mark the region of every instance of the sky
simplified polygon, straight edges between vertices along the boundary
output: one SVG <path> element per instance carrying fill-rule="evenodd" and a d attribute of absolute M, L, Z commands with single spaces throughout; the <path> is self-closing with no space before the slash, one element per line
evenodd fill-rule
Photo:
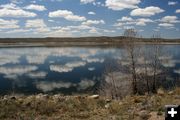
<path fill-rule="evenodd" d="M 123 35 L 124 30 L 131 28 L 137 30 L 138 34 L 143 37 L 151 37 L 155 34 L 160 34 L 164 38 L 180 38 L 180 5 L 178 0 L 0 0 L 0 38 L 14 38 L 18 37 L 22 38 L 27 37 L 75 37 L 98 36 L 119 36 Z"/>

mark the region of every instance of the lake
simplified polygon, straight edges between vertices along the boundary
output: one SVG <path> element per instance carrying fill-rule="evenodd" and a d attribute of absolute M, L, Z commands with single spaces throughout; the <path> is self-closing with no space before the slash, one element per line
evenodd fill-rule
<path fill-rule="evenodd" d="M 96 91 L 97 87 L 103 76 L 108 63 L 113 63 L 116 68 L 116 63 L 123 58 L 123 53 L 125 53 L 125 49 L 122 47 L 24 47 L 16 48 L 10 47 L 12 48 L 0 48 L 0 94 L 9 94 L 14 92 L 17 93 L 27 94 L 48 93 L 55 93 L 72 94 L 87 93 Z M 164 61 L 163 66 L 168 69 L 171 79 L 175 80 L 179 79 L 180 71 L 180 45 L 161 45 L 167 56 L 162 55 L 160 59 L 169 59 Z M 152 45 L 143 45 L 144 48 L 151 46 Z"/>

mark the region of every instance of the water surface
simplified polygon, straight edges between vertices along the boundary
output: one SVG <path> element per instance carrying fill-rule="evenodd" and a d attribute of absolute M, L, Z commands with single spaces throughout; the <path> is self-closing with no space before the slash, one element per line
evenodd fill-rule
<path fill-rule="evenodd" d="M 115 61 L 121 60 L 123 52 L 125 52 L 124 48 L 120 47 L 108 47 L 104 48 L 96 47 L 38 47 L 24 47 L 22 48 L 0 48 L 0 94 L 8 94 L 13 92 L 26 94 L 47 93 L 61 93 L 65 94 L 93 92 L 96 88 L 98 82 L 102 77 L 104 73 L 106 67 L 109 62 L 115 63 Z M 180 74 L 180 45 L 163 45 L 163 50 L 168 51 L 168 62 L 163 63 L 164 67 L 169 68 L 171 76 L 174 79 L 178 78 Z"/>

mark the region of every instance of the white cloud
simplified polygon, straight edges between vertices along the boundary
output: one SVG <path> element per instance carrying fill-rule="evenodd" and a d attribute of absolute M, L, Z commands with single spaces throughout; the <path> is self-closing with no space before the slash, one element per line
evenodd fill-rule
<path fill-rule="evenodd" d="M 177 16 L 167 16 L 163 17 L 160 21 L 162 22 L 171 23 L 179 23 L 180 21 L 179 21 Z"/>
<path fill-rule="evenodd" d="M 83 58 L 83 60 L 87 61 L 89 63 L 98 63 L 96 62 L 103 63 L 104 61 L 104 59 L 96 58 Z"/>
<path fill-rule="evenodd" d="M 108 30 L 104 29 L 103 32 L 108 33 L 112 33 L 116 31 L 114 30 Z"/>
<path fill-rule="evenodd" d="M 46 55 L 27 55 L 26 58 L 29 64 L 43 64 L 47 57 Z"/>
<path fill-rule="evenodd" d="M 117 20 L 118 22 L 119 23 L 115 23 L 114 26 L 119 27 L 126 25 L 133 25 L 144 26 L 148 23 L 150 23 L 155 22 L 153 20 L 146 18 L 144 18 L 134 19 L 130 17 L 125 16 L 123 17 L 122 18 Z"/>
<path fill-rule="evenodd" d="M 160 13 L 164 12 L 164 10 L 158 7 L 152 6 L 144 8 L 138 8 L 131 11 L 130 15 L 133 16 L 138 16 L 149 17 Z"/>
<path fill-rule="evenodd" d="M 168 5 L 174 5 L 178 4 L 178 2 L 172 1 L 168 1 Z"/>
<path fill-rule="evenodd" d="M 56 72 L 62 73 L 66 72 L 70 72 L 74 69 L 66 66 L 60 65 L 50 65 L 50 70 Z"/>
<path fill-rule="evenodd" d="M 41 28 L 46 27 L 46 24 L 45 24 L 43 19 L 35 19 L 33 20 L 28 20 L 26 21 L 26 25 L 24 25 L 28 28 Z"/>
<path fill-rule="evenodd" d="M 96 69 L 93 67 L 89 67 L 88 70 L 90 71 L 94 71 Z"/>
<path fill-rule="evenodd" d="M 19 21 L 17 20 L 8 20 L 0 19 L 0 29 L 10 29 L 19 28 L 20 26 L 18 24 Z"/>
<path fill-rule="evenodd" d="M 0 65 L 4 65 L 10 63 L 11 64 L 15 64 L 21 62 L 19 60 L 20 56 L 18 55 L 11 54 L 5 53 L 2 52 L 4 51 L 0 52 Z"/>
<path fill-rule="evenodd" d="M 146 24 L 146 23 L 150 23 L 155 22 L 153 20 L 144 18 L 139 18 L 141 19 L 137 19 L 136 25 L 143 26 L 147 25 Z"/>
<path fill-rule="evenodd" d="M 45 81 L 41 81 L 36 83 L 36 87 L 44 92 L 53 91 L 55 89 L 65 88 L 69 88 L 69 87 L 73 86 L 73 84 L 68 82 L 60 82 L 62 81 L 58 82 L 51 82 Z"/>
<path fill-rule="evenodd" d="M 124 22 L 125 20 L 125 22 L 129 21 L 133 21 L 134 20 L 130 17 L 124 16 L 120 19 L 117 20 L 120 21 Z"/>
<path fill-rule="evenodd" d="M 82 25 L 91 25 L 96 24 L 94 25 L 101 24 L 105 24 L 104 20 L 88 20 L 84 22 L 83 21 Z"/>
<path fill-rule="evenodd" d="M 12 3 L 19 4 L 23 3 L 23 0 L 10 0 Z"/>
<path fill-rule="evenodd" d="M 14 30 L 10 30 L 5 33 L 21 33 L 30 32 L 32 30 L 30 29 L 12 29 Z"/>
<path fill-rule="evenodd" d="M 87 63 L 80 61 L 74 61 L 76 62 L 71 62 L 67 63 L 64 65 L 50 65 L 50 70 L 53 71 L 62 73 L 63 72 L 70 72 L 75 68 L 83 66 L 87 65 L 85 64 Z"/>
<path fill-rule="evenodd" d="M 103 3 L 99 2 L 93 2 L 93 5 L 96 6 L 100 7 L 100 6 L 104 7 L 105 5 Z"/>
<path fill-rule="evenodd" d="M 135 29 L 135 27 L 133 26 L 123 26 L 123 29 Z"/>
<path fill-rule="evenodd" d="M 174 69 L 174 73 L 180 74 L 180 69 L 176 69 L 175 71 Z"/>
<path fill-rule="evenodd" d="M 37 71 L 39 72 L 31 72 L 26 75 L 29 76 L 29 77 L 34 79 L 39 78 L 45 78 L 47 74 L 48 73 L 41 71 Z"/>
<path fill-rule="evenodd" d="M 86 18 L 82 16 L 74 15 L 73 12 L 66 10 L 56 10 L 58 11 L 54 11 L 49 13 L 49 17 L 53 17 L 51 18 L 57 17 L 61 17 L 67 19 L 65 20 L 74 21 L 85 21 L 86 19 Z"/>
<path fill-rule="evenodd" d="M 96 28 L 93 28 L 89 30 L 89 33 L 96 34 L 98 34 L 99 33 Z"/>
<path fill-rule="evenodd" d="M 91 80 L 85 79 L 83 81 L 82 79 L 80 83 L 78 83 L 78 89 L 83 90 L 84 90 L 95 85 L 95 82 Z"/>
<path fill-rule="evenodd" d="M 87 13 L 90 15 L 95 15 L 96 13 L 91 11 Z"/>
<path fill-rule="evenodd" d="M 80 0 L 80 2 L 84 4 L 91 3 L 95 2 L 95 0 Z"/>
<path fill-rule="evenodd" d="M 37 16 L 36 13 L 31 12 L 27 11 L 24 10 L 19 7 L 18 8 L 15 4 L 11 3 L 11 4 L 0 5 L 0 17 L 33 17 Z"/>
<path fill-rule="evenodd" d="M 34 3 L 34 4 L 38 2 L 34 0 L 30 2 L 33 3 Z"/>
<path fill-rule="evenodd" d="M 131 9 L 138 8 L 137 4 L 138 5 L 141 1 L 142 0 L 106 0 L 105 3 L 105 7 L 106 5 L 109 9 L 116 10 Z"/>
<path fill-rule="evenodd" d="M 16 74 L 20 75 L 33 71 L 39 69 L 35 66 L 15 66 L 11 67 L 0 67 L 0 73 L 8 75 L 11 74 Z"/>
<path fill-rule="evenodd" d="M 86 63 L 81 61 L 77 61 L 73 62 L 70 62 L 64 65 L 71 68 L 72 68 L 84 66 L 86 65 Z"/>
<path fill-rule="evenodd" d="M 162 65 L 165 67 L 175 67 L 177 61 L 175 60 L 170 59 L 168 60 L 162 60 Z"/>
<path fill-rule="evenodd" d="M 175 25 L 168 23 L 160 23 L 159 26 L 166 27 L 173 27 Z"/>
<path fill-rule="evenodd" d="M 180 13 L 180 9 L 178 9 L 174 12 L 179 13 Z"/>
<path fill-rule="evenodd" d="M 25 7 L 24 8 L 28 10 L 32 10 L 43 11 L 48 10 L 44 7 L 46 6 L 32 4 L 30 5 L 29 5 Z"/>

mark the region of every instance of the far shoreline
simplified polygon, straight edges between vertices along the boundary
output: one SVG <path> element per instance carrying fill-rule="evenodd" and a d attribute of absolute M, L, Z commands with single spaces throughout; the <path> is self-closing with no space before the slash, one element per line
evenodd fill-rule
<path fill-rule="evenodd" d="M 121 46 L 126 43 L 131 42 L 127 37 L 121 36 L 117 36 L 119 37 L 89 37 L 71 38 L 0 38 L 0 45 L 1 49 L 3 47 L 57 47 L 74 46 L 82 47 L 93 46 L 91 47 L 100 46 Z M 153 44 L 172 45 L 179 45 L 180 43 L 180 39 L 172 39 L 154 38 L 135 38 L 134 41 L 137 44 Z"/>

